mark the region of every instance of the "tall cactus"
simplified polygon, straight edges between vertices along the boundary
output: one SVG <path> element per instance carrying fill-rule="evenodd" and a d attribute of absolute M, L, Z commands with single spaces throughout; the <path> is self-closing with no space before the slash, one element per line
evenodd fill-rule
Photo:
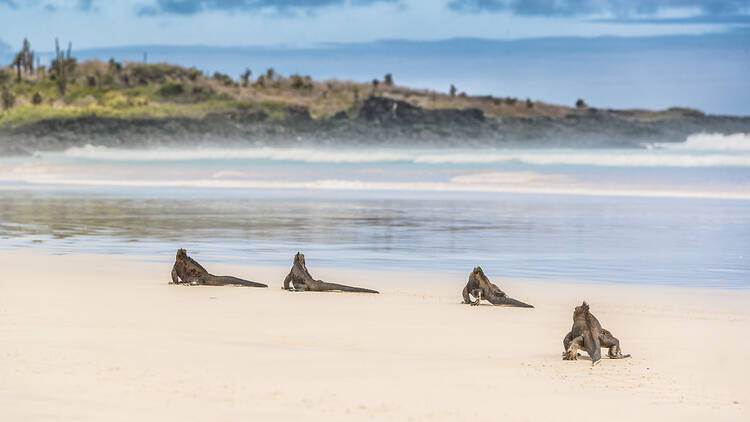
<path fill-rule="evenodd" d="M 76 65 L 76 60 L 71 57 L 72 46 L 72 42 L 69 42 L 67 52 L 63 53 L 60 49 L 57 37 L 55 40 L 55 51 L 56 55 L 51 65 L 51 71 L 55 77 L 61 96 L 65 96 L 67 89 L 67 85 L 74 70 Z"/>
<path fill-rule="evenodd" d="M 22 73 L 31 74 L 33 73 L 34 65 L 34 52 L 30 49 L 30 45 L 29 41 L 25 37 L 22 48 L 16 55 L 12 63 L 12 66 L 16 67 L 17 75 L 17 81 L 20 82 Z"/>

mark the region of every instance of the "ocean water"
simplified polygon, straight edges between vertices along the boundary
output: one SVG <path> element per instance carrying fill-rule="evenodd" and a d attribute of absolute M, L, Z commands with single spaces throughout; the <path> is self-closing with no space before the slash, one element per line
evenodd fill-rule
<path fill-rule="evenodd" d="M 128 150 L 90 146 L 28 157 L 0 157 L 0 250 L 30 249 L 51 253 L 105 253 L 150 256 L 168 263 L 179 246 L 203 262 L 226 262 L 251 265 L 290 265 L 293 254 L 302 250 L 310 265 L 368 269 L 421 270 L 454 273 L 461 279 L 479 264 L 494 278 L 517 277 L 533 279 L 729 288 L 750 288 L 750 135 L 695 134 L 682 143 L 644 145 L 644 149 L 618 150 L 428 149 L 355 147 L 207 147 Z"/>

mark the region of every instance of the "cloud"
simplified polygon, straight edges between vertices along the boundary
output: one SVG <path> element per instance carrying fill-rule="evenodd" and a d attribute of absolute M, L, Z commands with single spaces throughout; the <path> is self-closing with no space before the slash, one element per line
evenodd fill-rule
<path fill-rule="evenodd" d="M 747 16 L 750 12 L 750 7 L 747 0 L 663 0 L 659 1 L 647 0 L 450 0 L 447 5 L 449 9 L 460 12 L 472 13 L 495 12 L 510 12 L 517 15 L 532 16 L 582 16 L 600 14 L 610 14 L 620 18 L 635 16 L 650 16 L 669 9 L 683 9 L 700 11 L 700 16 L 707 18 L 714 17 Z M 656 17 L 653 22 L 660 22 Z"/>
<path fill-rule="evenodd" d="M 603 19 L 593 19 L 592 22 L 614 23 L 625 24 L 737 24 L 750 25 L 750 14 L 739 14 L 735 15 L 699 15 L 686 17 L 664 18 L 631 18 L 627 17 Z"/>
<path fill-rule="evenodd" d="M 77 3 L 76 8 L 82 11 L 91 11 L 93 7 L 93 0 L 78 0 Z"/>
<path fill-rule="evenodd" d="M 287 13 L 293 10 L 299 10 L 310 11 L 324 7 L 348 5 L 357 6 L 365 6 L 377 3 L 396 3 L 401 0 L 156 0 L 154 4 L 138 6 L 137 11 L 138 15 L 159 15 L 163 14 L 184 15 L 192 15 L 207 11 L 256 11 L 266 9 Z"/>
<path fill-rule="evenodd" d="M 55 2 L 58 3 L 63 3 L 62 5 L 47 3 L 40 5 L 40 1 L 29 1 L 25 3 L 21 2 L 21 8 L 31 9 L 40 7 L 47 12 L 54 12 L 63 9 L 74 9 L 87 12 L 90 11 L 95 10 L 94 5 L 94 0 L 78 0 L 72 1 L 70 0 L 65 2 Z M 0 0 L 0 6 L 6 5 L 12 9 L 19 9 L 19 4 L 13 0 Z"/>

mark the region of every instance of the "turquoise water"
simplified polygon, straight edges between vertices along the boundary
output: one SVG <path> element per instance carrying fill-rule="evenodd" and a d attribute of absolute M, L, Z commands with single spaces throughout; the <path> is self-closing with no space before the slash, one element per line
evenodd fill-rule
<path fill-rule="evenodd" d="M 104 253 L 146 255 L 169 262 L 179 246 L 202 260 L 254 265 L 289 265 L 294 252 L 303 251 L 311 265 L 374 269 L 399 269 L 467 273 L 477 264 L 496 276 L 557 280 L 734 288 L 750 288 L 750 142 L 745 135 L 707 143 L 701 138 L 681 145 L 639 150 L 425 150 L 354 148 L 207 148 L 137 151 L 88 147 L 32 157 L 0 159 L 0 250 L 33 249 L 55 253 Z"/>

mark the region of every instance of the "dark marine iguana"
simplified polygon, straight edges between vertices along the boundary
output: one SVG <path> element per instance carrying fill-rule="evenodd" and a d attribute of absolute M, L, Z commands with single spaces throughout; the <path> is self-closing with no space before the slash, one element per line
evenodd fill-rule
<path fill-rule="evenodd" d="M 218 286 L 229 285 L 238 285 L 252 287 L 268 287 L 267 285 L 230 276 L 216 276 L 209 273 L 197 262 L 188 256 L 185 249 L 178 249 L 174 266 L 171 272 L 172 283 L 177 284 L 202 285 Z"/>
<path fill-rule="evenodd" d="M 297 291 L 340 291 L 349 292 L 372 293 L 380 293 L 374 290 L 331 283 L 313 279 L 308 270 L 305 263 L 305 259 L 304 255 L 298 252 L 295 256 L 292 268 L 290 272 L 286 277 L 283 284 L 283 289 Z"/>
<path fill-rule="evenodd" d="M 604 347 L 608 348 L 608 356 L 612 359 L 619 359 L 631 357 L 630 353 L 624 356 L 621 352 L 619 341 L 607 330 L 603 328 L 595 316 L 589 312 L 589 305 L 584 301 L 581 306 L 577 306 L 574 311 L 573 318 L 573 325 L 571 330 L 565 337 L 563 341 L 565 350 L 563 357 L 564 360 L 577 360 L 579 348 L 587 351 L 592 361 L 592 366 L 598 364 L 601 358 L 601 348 Z"/>
<path fill-rule="evenodd" d="M 486 300 L 495 305 L 508 305 L 527 308 L 533 308 L 533 306 L 508 297 L 498 286 L 490 282 L 483 272 L 482 267 L 477 267 L 470 273 L 468 282 L 462 293 L 464 301 L 464 303 L 477 307 L 482 299 Z M 472 295 L 477 300 L 471 300 Z"/>

